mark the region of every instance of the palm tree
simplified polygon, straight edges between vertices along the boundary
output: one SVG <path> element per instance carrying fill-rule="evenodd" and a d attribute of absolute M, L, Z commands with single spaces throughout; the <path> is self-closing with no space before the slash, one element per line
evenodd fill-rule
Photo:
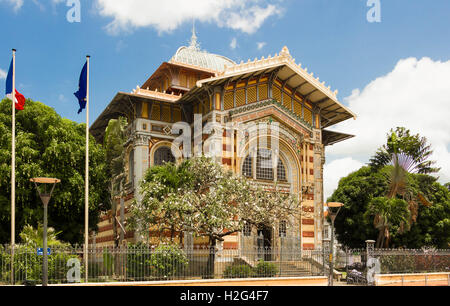
<path fill-rule="evenodd" d="M 441 169 L 433 167 L 435 161 L 428 160 L 432 153 L 431 146 L 427 144 L 427 139 L 418 135 L 411 135 L 409 130 L 402 127 L 397 127 L 395 131 L 391 130 L 388 136 L 387 144 L 380 148 L 375 155 L 370 161 L 370 166 L 377 170 L 390 164 L 391 168 L 387 173 L 388 189 L 386 196 L 387 200 L 384 205 L 374 202 L 370 204 L 370 210 L 374 217 L 374 225 L 380 232 L 377 242 L 377 247 L 388 247 L 390 235 L 389 229 L 392 225 L 392 219 L 403 220 L 405 216 L 401 210 L 394 207 L 387 209 L 388 207 L 399 205 L 400 202 L 392 200 L 399 198 L 403 200 L 407 203 L 409 212 L 409 218 L 407 226 L 402 223 L 402 230 L 408 229 L 411 224 L 415 222 L 418 214 L 418 204 L 419 202 L 428 207 L 432 205 L 423 194 L 413 189 L 408 182 L 408 173 L 414 173 L 429 174 L 438 172 Z"/>
<path fill-rule="evenodd" d="M 409 222 L 411 213 L 409 209 L 408 204 L 405 200 L 396 198 L 380 197 L 375 198 L 369 203 L 368 208 L 365 214 L 367 216 L 374 216 L 374 226 L 379 232 L 376 244 L 376 248 L 387 247 L 389 246 L 390 235 L 390 231 L 393 226 L 399 226 L 398 232 L 402 233 L 409 230 L 410 222 Z"/>
<path fill-rule="evenodd" d="M 39 223 L 37 229 L 33 228 L 30 224 L 25 226 L 20 234 L 20 237 L 23 243 L 29 246 L 34 247 L 43 247 L 43 225 Z M 57 235 L 61 232 L 56 232 L 54 228 L 48 226 L 47 231 L 47 243 L 48 247 L 61 246 L 65 244 L 57 239 Z"/>

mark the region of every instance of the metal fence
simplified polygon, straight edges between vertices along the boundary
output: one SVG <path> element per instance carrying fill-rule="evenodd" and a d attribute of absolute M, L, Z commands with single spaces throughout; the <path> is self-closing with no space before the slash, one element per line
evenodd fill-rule
<path fill-rule="evenodd" d="M 368 275 L 385 274 L 405 274 L 422 273 L 445 272 L 450 272 L 450 249 L 369 249 L 343 249 L 338 251 L 336 268 L 346 273 L 346 279 L 348 283 L 363 285 L 368 284 Z"/>
<path fill-rule="evenodd" d="M 272 248 L 254 248 L 217 250 L 204 247 L 187 250 L 168 245 L 162 245 L 158 247 L 148 246 L 143 244 L 118 247 L 107 247 L 101 248 L 89 246 L 88 251 L 88 282 L 147 281 L 237 278 L 270 277 L 294 277 L 324 275 L 323 260 L 323 251 L 303 250 L 293 248 L 276 249 Z M 0 246 L 0 284 L 22 284 L 33 283 L 40 284 L 42 279 L 42 266 L 43 256 L 37 252 L 35 247 L 21 245 L 15 247 L 13 265 L 10 246 Z M 59 284 L 73 282 L 85 282 L 86 273 L 83 246 L 67 246 L 63 247 L 52 247 L 48 256 L 48 278 L 49 284 Z"/>
<path fill-rule="evenodd" d="M 450 272 L 450 250 L 426 249 L 375 249 L 370 256 L 378 261 L 379 265 L 380 274 L 414 273 Z"/>

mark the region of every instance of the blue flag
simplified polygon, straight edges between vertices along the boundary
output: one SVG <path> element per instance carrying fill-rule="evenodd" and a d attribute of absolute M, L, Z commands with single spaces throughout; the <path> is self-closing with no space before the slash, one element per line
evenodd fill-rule
<path fill-rule="evenodd" d="M 6 96 L 12 95 L 13 89 L 13 69 L 13 60 L 11 60 L 11 61 L 8 72 L 6 80 Z M 12 100 L 12 97 L 11 98 Z"/>
<path fill-rule="evenodd" d="M 82 110 L 86 108 L 86 104 L 87 100 L 86 101 L 87 95 L 87 62 L 86 62 L 81 72 L 80 78 L 79 81 L 79 87 L 78 91 L 73 94 L 78 98 L 80 108 L 78 112 L 79 115 L 82 111 Z"/>

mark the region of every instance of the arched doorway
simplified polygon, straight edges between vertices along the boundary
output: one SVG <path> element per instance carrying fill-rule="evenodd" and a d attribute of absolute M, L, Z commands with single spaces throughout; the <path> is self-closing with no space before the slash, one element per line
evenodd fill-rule
<path fill-rule="evenodd" d="M 262 259 L 265 261 L 271 261 L 272 259 L 272 241 L 273 237 L 272 236 L 273 232 L 272 228 L 266 225 L 262 224 L 258 226 L 257 235 L 258 259 Z"/>

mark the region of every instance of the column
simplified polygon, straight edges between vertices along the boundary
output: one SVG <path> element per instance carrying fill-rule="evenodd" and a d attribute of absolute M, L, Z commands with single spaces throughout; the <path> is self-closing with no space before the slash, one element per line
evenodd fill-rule
<path fill-rule="evenodd" d="M 139 185 L 145 174 L 149 166 L 149 144 L 150 136 L 139 133 L 135 133 L 133 141 L 134 155 L 134 181 L 133 179 L 134 187 L 134 197 L 139 203 L 142 199 L 142 195 L 140 194 L 140 190 Z M 138 234 L 135 238 L 136 242 L 142 241 L 142 239 Z"/>
<path fill-rule="evenodd" d="M 313 152 L 314 160 L 314 164 L 313 168 L 314 172 L 314 208 L 315 230 L 315 243 L 316 247 L 320 247 L 322 242 L 323 213 L 324 208 L 323 201 L 323 151 L 324 153 L 321 134 L 321 130 L 317 129 L 313 129 L 314 154 Z"/>

